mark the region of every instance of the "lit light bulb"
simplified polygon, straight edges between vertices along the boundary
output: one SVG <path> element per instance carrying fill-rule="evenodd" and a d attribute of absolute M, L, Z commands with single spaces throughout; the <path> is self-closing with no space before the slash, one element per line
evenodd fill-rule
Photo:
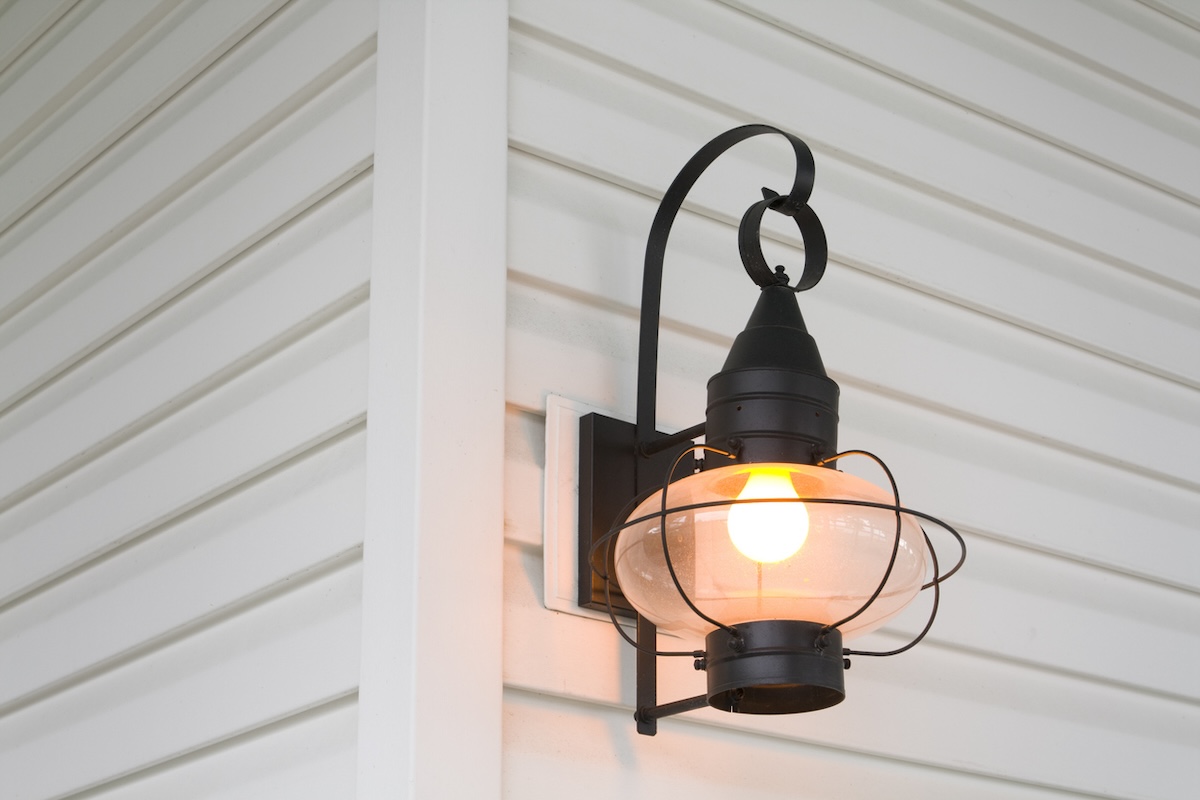
<path fill-rule="evenodd" d="M 752 472 L 736 500 L 759 499 L 791 500 L 791 502 L 734 504 L 730 509 L 727 523 L 731 541 L 740 552 L 751 560 L 762 563 L 774 563 L 784 560 L 798 551 L 807 537 L 809 521 L 805 503 L 795 502 L 799 497 L 787 472 L 779 469 L 759 469 Z"/>

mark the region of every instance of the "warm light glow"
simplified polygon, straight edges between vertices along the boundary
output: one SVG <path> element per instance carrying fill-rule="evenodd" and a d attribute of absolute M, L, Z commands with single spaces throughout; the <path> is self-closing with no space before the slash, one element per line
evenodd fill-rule
<path fill-rule="evenodd" d="M 862 479 L 827 467 L 775 462 L 711 468 L 669 484 L 664 542 L 661 491 L 648 496 L 627 518 L 641 521 L 626 527 L 618 538 L 613 558 L 617 580 L 627 600 L 661 630 L 704 637 L 714 626 L 696 614 L 683 598 L 683 594 L 705 614 L 728 625 L 761 620 L 800 620 L 830 625 L 859 610 L 878 588 L 896 543 L 896 515 L 886 506 L 894 501 L 891 493 Z M 887 584 L 868 610 L 840 627 L 845 641 L 879 627 L 896 615 L 915 597 L 924 582 L 926 559 L 924 536 L 915 519 L 903 514 L 901 539 Z M 764 527 L 782 533 L 785 541 L 774 553 L 757 552 L 756 539 L 771 542 L 772 534 L 752 524 L 744 543 L 733 512 L 750 511 L 751 519 L 763 508 L 802 509 L 806 523 Z M 728 503 L 736 498 L 753 496 L 764 483 L 747 479 L 755 473 L 768 478 L 765 498 L 822 498 L 828 502 Z M 884 506 L 838 504 L 839 499 Z M 672 577 L 666 558 L 668 552 L 676 575 Z"/>
<path fill-rule="evenodd" d="M 799 497 L 787 472 L 779 469 L 757 469 L 752 471 L 748 480 L 736 499 L 778 499 L 792 501 L 777 503 L 751 503 L 732 505 L 728 515 L 728 527 L 730 539 L 739 552 L 754 561 L 762 563 L 775 563 L 788 558 L 797 552 L 804 543 L 808 533 L 809 519 L 804 503 L 795 502 Z"/>

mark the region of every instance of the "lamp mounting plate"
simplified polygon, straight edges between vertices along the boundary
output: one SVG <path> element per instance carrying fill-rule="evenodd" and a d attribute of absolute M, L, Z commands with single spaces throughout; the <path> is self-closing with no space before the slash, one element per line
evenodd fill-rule
<path fill-rule="evenodd" d="M 635 426 L 595 406 L 549 394 L 546 405 L 546 451 L 544 505 L 544 603 L 549 609 L 608 621 L 603 584 L 594 575 L 587 560 L 592 541 L 603 536 L 617 522 L 616 517 L 635 495 L 660 485 L 669 468 L 686 443 L 649 457 L 636 455 Z M 615 587 L 609 587 L 614 611 L 620 616 L 633 618 L 633 610 Z M 590 414 L 589 422 L 580 424 Z"/>

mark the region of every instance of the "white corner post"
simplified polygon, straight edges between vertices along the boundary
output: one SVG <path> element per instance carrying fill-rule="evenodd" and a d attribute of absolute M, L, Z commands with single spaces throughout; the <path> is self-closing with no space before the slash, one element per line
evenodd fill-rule
<path fill-rule="evenodd" d="M 367 490 L 359 740 L 358 795 L 359 799 L 457 797 L 482 800 L 500 795 L 502 673 L 501 650 L 502 597 L 506 163 L 507 159 L 507 4 L 501 0 L 380 0 L 368 417 Z"/>

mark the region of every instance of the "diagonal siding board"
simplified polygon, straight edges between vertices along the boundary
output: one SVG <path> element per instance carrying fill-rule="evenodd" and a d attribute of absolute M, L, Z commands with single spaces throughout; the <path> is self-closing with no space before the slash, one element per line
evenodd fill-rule
<path fill-rule="evenodd" d="M 274 131 L 126 237 L 53 288 L 0 328 L 0 408 L 18 399 L 207 274 L 231 260 L 370 164 L 373 101 L 370 69 L 359 69 L 287 124 Z"/>
<path fill-rule="evenodd" d="M 254 369 L 228 383 L 54 485 L 0 515 L 0 597 L 7 601 L 166 521 L 303 450 L 360 422 L 365 412 L 366 307 L 361 304 Z"/>
<path fill-rule="evenodd" d="M 188 103 L 176 103 L 125 138 L 71 186 L 70 193 L 53 196 L 0 238 L 0 318 L 11 316 L 20 306 L 98 254 L 279 122 L 369 56 L 373 46 L 374 8 L 364 3 L 317 5 L 315 0 L 301 0 L 275 19 L 275 23 L 188 87 Z M 263 97 L 276 99 L 264 104 Z"/>
<path fill-rule="evenodd" d="M 370 233 L 370 181 L 351 189 L 218 275 L 187 293 L 171 306 L 85 362 L 28 402 L 0 416 L 0 498 L 23 486 L 46 483 L 47 474 L 96 456 L 98 447 L 116 435 L 126 436 L 146 419 L 182 402 L 182 398 L 281 343 L 366 291 Z M 154 292 L 154 284 L 127 262 L 113 278 L 111 287 L 98 286 L 74 295 L 61 311 L 33 332 L 33 342 L 18 342 L 17 357 L 40 352 L 32 345 L 60 338 L 64 320 L 75 317 L 79 329 L 88 330 L 90 318 L 112 316 Z M 114 302 L 96 306 L 95 299 L 111 295 Z"/>
<path fill-rule="evenodd" d="M 1138 0 L 1139 4 L 1146 6 L 1159 12 L 1166 16 L 1200 32 L 1200 4 L 1193 0 Z"/>
<path fill-rule="evenodd" d="M 14 0 L 4 6 L 0 14 L 0 75 L 65 14 L 76 4 L 79 0 Z"/>
<path fill-rule="evenodd" d="M 354 796 L 357 732 L 357 697 L 350 696 L 251 733 L 186 756 L 79 795 L 79 800 L 159 800 L 170 797 L 174 800 L 260 800 L 264 798 L 287 798 L 291 800 L 322 800 Z"/>
<path fill-rule="evenodd" d="M 132 46 L 176 6 L 182 0 L 127 0 L 121 3 L 84 2 L 71 24 L 63 28 L 63 34 L 26 69 L 0 75 L 0 155 L 6 152 L 48 118 L 67 100 Z"/>
<path fill-rule="evenodd" d="M 157 29 L 147 36 L 141 48 L 125 52 L 119 60 L 66 103 L 35 132 L 6 152 L 0 148 L 0 182 L 23 190 L 0 194 L 0 232 L 65 182 L 111 144 L 134 127 L 282 5 L 283 0 L 262 0 L 254 3 L 195 3 L 182 5 L 162 23 L 167 29 Z"/>
<path fill-rule="evenodd" d="M 365 439 L 367 307 L 374 125 L 375 3 L 316 0 L 82 2 L 43 5 L 43 18 L 24 2 L 0 4 L 0 50 L 0 216 L 0 547 L 0 671 L 11 678 L 0 692 L 0 771 L 4 796 L 342 797 L 353 794 L 356 766 Z"/>
<path fill-rule="evenodd" d="M 6 677 L 0 692 L 0 710 L 27 695 L 82 679 L 112 660 L 217 615 L 270 587 L 275 587 L 361 546 L 363 528 L 365 435 L 360 431 L 208 506 L 105 560 L 97 561 L 52 588 L 0 612 L 0 668 Z"/>
<path fill-rule="evenodd" d="M 80 686 L 0 720 L 0 772 L 6 775 L 6 794 L 14 800 L 59 796 L 119 777 L 353 692 L 357 686 L 361 566 L 357 561 L 191 637 L 118 668 Z"/>

